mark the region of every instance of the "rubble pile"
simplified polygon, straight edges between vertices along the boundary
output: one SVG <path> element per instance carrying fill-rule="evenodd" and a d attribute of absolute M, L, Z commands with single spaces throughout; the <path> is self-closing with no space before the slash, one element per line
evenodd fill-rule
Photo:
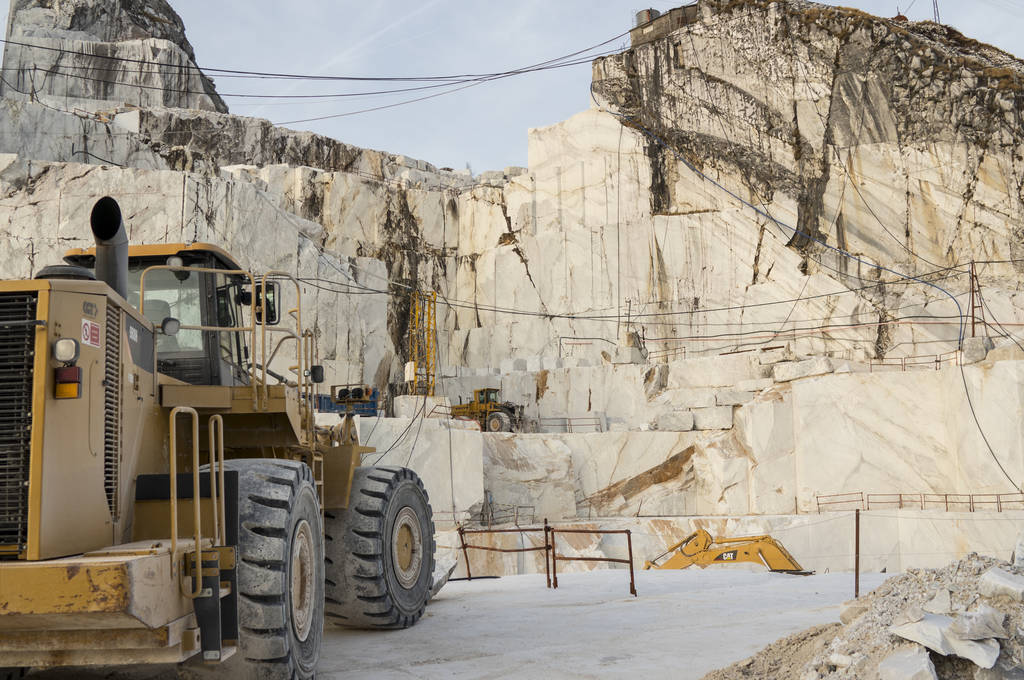
<path fill-rule="evenodd" d="M 1024 569 L 974 553 L 941 569 L 910 569 L 904 574 L 890 579 L 866 597 L 845 605 L 840 618 L 846 625 L 811 663 L 800 677 L 804 680 L 879 677 L 883 680 L 941 678 L 945 680 L 981 680 L 1024 677 Z"/>
<path fill-rule="evenodd" d="M 840 617 L 843 625 L 827 630 L 830 640 L 822 640 L 821 629 L 814 629 L 814 635 L 799 634 L 775 643 L 751 658 L 710 674 L 704 680 L 734 680 L 767 676 L 759 674 L 770 656 L 775 677 L 809 680 L 1024 680 L 1024 566 L 972 554 L 941 569 L 912 569 L 890 579 L 868 595 L 844 604 Z"/>

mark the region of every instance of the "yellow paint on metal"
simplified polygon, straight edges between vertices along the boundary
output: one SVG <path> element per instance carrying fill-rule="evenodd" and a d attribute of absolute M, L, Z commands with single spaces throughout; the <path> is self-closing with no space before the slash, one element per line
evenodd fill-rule
<path fill-rule="evenodd" d="M 742 563 L 760 564 L 775 572 L 806 573 L 793 556 L 777 541 L 770 536 L 720 537 L 714 538 L 705 529 L 699 529 L 681 541 L 669 547 L 664 553 L 645 563 L 644 569 L 684 569 L 695 565 L 702 568 L 714 565 Z M 671 553 L 671 557 L 663 562 L 659 561 Z"/>
<path fill-rule="evenodd" d="M 416 293 L 413 297 L 413 304 L 410 316 L 409 332 L 409 357 L 414 366 L 413 376 L 409 393 L 433 396 L 435 388 L 437 352 L 436 343 L 436 290 L 429 293 Z"/>
<path fill-rule="evenodd" d="M 0 620 L 9 616 L 24 615 L 90 613 L 116 613 L 125 611 L 128 606 L 131 583 L 123 561 L 91 563 L 83 559 L 79 562 L 62 560 L 4 565 L 0 569 L 0 609 L 3 613 Z"/>
<path fill-rule="evenodd" d="M 33 369 L 34 375 L 32 401 L 32 422 L 30 442 L 29 484 L 27 530 L 27 543 L 25 551 L 20 555 L 23 559 L 36 560 L 40 557 L 42 500 L 43 435 L 45 423 L 45 409 L 48 379 L 51 373 L 47 370 L 49 352 L 47 328 L 41 325 L 36 327 Z M 50 294 L 48 289 L 39 289 L 37 297 L 37 320 L 45 322 L 48 317 Z M 0 593 L 5 591 L 0 583 Z"/>
<path fill-rule="evenodd" d="M 232 255 L 222 248 L 213 244 L 197 242 L 189 245 L 182 243 L 129 245 L 129 257 L 157 257 L 161 256 L 168 257 L 184 252 L 210 252 L 215 254 L 234 269 L 242 269 Z M 86 257 L 95 257 L 95 247 L 83 249 L 79 248 L 67 250 L 63 258 L 74 261 Z"/>
<path fill-rule="evenodd" d="M 0 281 L 0 292 L 16 292 L 45 291 L 51 289 L 51 280 L 8 280 L 6 281 Z"/>

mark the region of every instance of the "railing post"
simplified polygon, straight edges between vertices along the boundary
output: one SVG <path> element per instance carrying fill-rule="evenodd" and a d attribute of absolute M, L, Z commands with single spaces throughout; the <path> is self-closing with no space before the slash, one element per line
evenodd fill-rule
<path fill-rule="evenodd" d="M 1001 495 L 1002 494 L 997 494 L 996 496 L 997 512 L 1002 512 Z"/>
<path fill-rule="evenodd" d="M 635 586 L 634 567 L 632 546 L 631 539 L 631 531 L 627 529 L 626 533 L 629 558 L 630 584 L 630 593 L 635 597 L 637 597 L 637 592 Z"/>
<path fill-rule="evenodd" d="M 469 559 L 468 556 L 468 552 L 464 537 L 464 528 L 460 526 L 458 529 L 461 547 L 464 555 L 464 559 L 466 566 L 467 581 L 472 581 L 472 579 Z"/>
<path fill-rule="evenodd" d="M 552 587 L 556 590 L 558 586 L 557 575 L 557 553 L 555 543 L 555 527 L 549 527 L 549 533 L 551 540 L 552 575 Z"/>
<path fill-rule="evenodd" d="M 551 549 L 549 541 L 549 527 L 547 518 L 545 516 L 544 521 L 544 547 L 545 569 L 547 588 L 552 588 L 550 564 L 549 562 Z"/>
<path fill-rule="evenodd" d="M 859 580 L 860 558 L 860 510 L 856 510 L 855 513 L 855 592 L 854 599 L 859 598 Z"/>

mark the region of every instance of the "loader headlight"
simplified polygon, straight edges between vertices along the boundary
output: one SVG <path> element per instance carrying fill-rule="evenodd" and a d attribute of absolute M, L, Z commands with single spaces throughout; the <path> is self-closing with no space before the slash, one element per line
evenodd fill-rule
<path fill-rule="evenodd" d="M 56 341 L 53 348 L 53 355 L 56 360 L 68 364 L 73 364 L 79 358 L 79 344 L 74 338 L 61 338 Z"/>

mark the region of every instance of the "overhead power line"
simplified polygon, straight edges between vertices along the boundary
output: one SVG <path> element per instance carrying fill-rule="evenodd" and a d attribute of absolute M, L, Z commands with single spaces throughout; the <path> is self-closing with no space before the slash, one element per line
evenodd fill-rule
<path fill-rule="evenodd" d="M 450 84 L 474 80 L 489 79 L 539 70 L 585 56 L 628 35 L 628 31 L 596 44 L 561 56 L 525 66 L 500 71 L 426 76 L 354 76 L 278 73 L 238 69 L 228 69 L 212 67 L 200 67 L 192 63 L 185 64 L 163 61 L 97 54 L 91 52 L 37 44 L 21 41 L 0 39 L 0 44 L 15 46 L 118 63 L 160 67 L 175 71 L 199 74 L 218 74 L 218 76 L 284 80 L 342 82 L 438 82 Z"/>

